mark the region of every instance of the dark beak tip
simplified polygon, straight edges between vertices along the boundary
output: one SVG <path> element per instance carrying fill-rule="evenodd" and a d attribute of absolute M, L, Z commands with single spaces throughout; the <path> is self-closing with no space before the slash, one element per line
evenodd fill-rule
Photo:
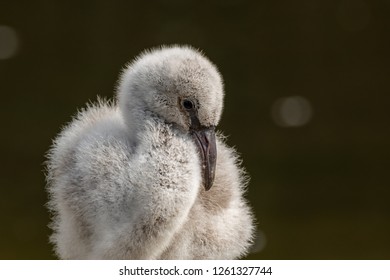
<path fill-rule="evenodd" d="M 215 175 L 214 172 L 214 170 L 213 170 L 207 175 L 205 175 L 203 179 L 204 179 L 204 185 L 205 191 L 208 191 L 213 187 Z"/>
<path fill-rule="evenodd" d="M 205 191 L 209 191 L 211 189 L 212 185 L 206 185 L 204 186 L 205 190 Z"/>
<path fill-rule="evenodd" d="M 216 162 L 217 152 L 216 145 L 215 132 L 214 127 L 210 127 L 194 131 L 195 141 L 197 144 L 199 152 L 202 162 L 202 174 L 203 184 L 206 191 L 210 190 L 214 182 L 215 174 Z"/>

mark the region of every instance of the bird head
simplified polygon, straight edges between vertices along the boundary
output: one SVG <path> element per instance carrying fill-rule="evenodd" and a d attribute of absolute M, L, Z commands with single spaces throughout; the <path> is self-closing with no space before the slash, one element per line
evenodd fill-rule
<path fill-rule="evenodd" d="M 216 68 L 203 54 L 189 47 L 174 46 L 152 50 L 144 53 L 127 66 L 124 70 L 118 88 L 119 105 L 128 125 L 134 121 L 134 114 L 140 111 L 150 111 L 170 123 L 174 124 L 186 133 L 191 134 L 198 148 L 202 163 L 203 183 L 206 190 L 210 189 L 214 179 L 217 153 L 215 135 L 215 128 L 220 119 L 223 106 L 223 84 L 221 76 Z"/>

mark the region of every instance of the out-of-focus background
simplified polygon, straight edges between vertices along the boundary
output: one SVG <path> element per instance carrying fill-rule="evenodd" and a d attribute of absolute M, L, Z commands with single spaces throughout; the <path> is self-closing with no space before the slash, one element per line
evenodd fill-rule
<path fill-rule="evenodd" d="M 226 94 L 224 115 L 219 129 L 229 136 L 228 143 L 238 149 L 251 179 L 247 196 L 255 211 L 258 227 L 258 239 L 248 259 L 390 259 L 390 54 L 390 2 L 386 0 L 269 0 L 247 1 L 230 0 L 218 1 L 173 0 L 165 1 L 20 1 L 0 0 L 0 72 L 1 116 L 0 237 L 0 259 L 55 259 L 49 240 L 49 215 L 44 205 L 46 201 L 44 170 L 44 155 L 57 133 L 86 102 L 96 100 L 97 95 L 112 99 L 119 72 L 124 64 L 145 49 L 165 44 L 188 44 L 200 49 L 217 65 L 224 78 Z"/>

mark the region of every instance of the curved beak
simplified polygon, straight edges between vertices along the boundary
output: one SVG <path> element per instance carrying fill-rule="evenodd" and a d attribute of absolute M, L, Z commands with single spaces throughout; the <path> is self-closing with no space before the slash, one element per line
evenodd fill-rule
<path fill-rule="evenodd" d="M 208 191 L 212 187 L 214 180 L 215 176 L 216 164 L 217 152 L 215 134 L 215 127 L 201 127 L 197 129 L 192 129 L 192 135 L 197 145 L 199 153 L 201 158 L 203 183 L 205 190 Z"/>

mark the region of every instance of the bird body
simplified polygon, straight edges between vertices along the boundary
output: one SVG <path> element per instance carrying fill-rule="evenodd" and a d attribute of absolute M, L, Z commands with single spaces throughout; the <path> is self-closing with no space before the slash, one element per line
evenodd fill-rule
<path fill-rule="evenodd" d="M 55 140 L 48 154 L 48 174 L 49 209 L 53 212 L 51 240 L 59 257 L 65 259 L 232 259 L 241 257 L 247 253 L 253 235 L 253 218 L 249 207 L 243 197 L 246 184 L 246 178 L 235 151 L 224 143 L 222 134 L 215 135 L 213 131 L 219 120 L 222 109 L 223 90 L 221 78 L 215 67 L 200 53 L 188 47 L 171 47 L 152 51 L 144 54 L 124 70 L 118 89 L 117 100 L 113 102 L 101 100 L 83 110 L 66 126 Z"/>

